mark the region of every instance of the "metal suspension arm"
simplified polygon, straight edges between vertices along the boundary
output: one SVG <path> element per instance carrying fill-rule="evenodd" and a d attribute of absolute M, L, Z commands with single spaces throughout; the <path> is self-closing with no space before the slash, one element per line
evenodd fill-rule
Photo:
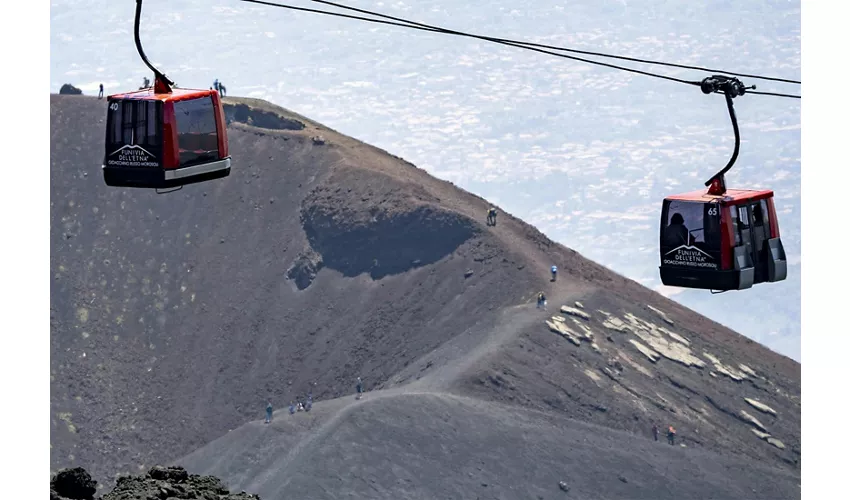
<path fill-rule="evenodd" d="M 134 35 L 136 47 L 143 61 L 154 73 L 155 78 L 154 83 L 154 93 L 172 93 L 171 87 L 175 84 L 166 75 L 162 73 L 149 62 L 142 48 L 139 34 L 140 20 L 142 4 L 142 0 L 136 0 L 136 5 L 134 27 Z"/>
<path fill-rule="evenodd" d="M 710 186 L 709 190 L 709 194 L 720 195 L 724 194 L 726 190 L 725 181 L 725 175 L 732 167 L 736 161 L 740 150 L 740 132 L 736 116 L 733 105 L 733 98 L 745 94 L 747 89 L 756 89 L 755 85 L 746 88 L 741 81 L 736 78 L 719 75 L 705 78 L 701 83 L 701 89 L 704 94 L 717 93 L 723 93 L 725 98 L 734 133 L 735 141 L 733 153 L 725 167 L 712 176 L 709 180 L 705 182 L 705 186 Z"/>

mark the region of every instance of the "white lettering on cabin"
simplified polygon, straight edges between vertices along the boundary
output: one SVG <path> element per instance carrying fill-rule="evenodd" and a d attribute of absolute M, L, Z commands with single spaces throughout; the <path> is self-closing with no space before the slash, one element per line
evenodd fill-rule
<path fill-rule="evenodd" d="M 155 157 L 139 146 L 125 146 L 112 154 L 106 163 L 111 166 L 149 167 L 159 167 L 160 165 Z"/>
<path fill-rule="evenodd" d="M 695 267 L 717 268 L 717 264 L 715 263 L 710 255 L 697 248 L 693 247 L 681 246 L 668 253 L 663 260 L 664 265 Z M 674 254 L 671 258 L 669 254 Z"/>

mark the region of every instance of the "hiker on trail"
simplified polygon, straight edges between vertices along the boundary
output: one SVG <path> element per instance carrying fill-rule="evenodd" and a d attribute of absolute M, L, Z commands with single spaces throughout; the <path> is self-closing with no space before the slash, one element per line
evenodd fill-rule
<path fill-rule="evenodd" d="M 296 413 L 295 405 L 293 401 L 290 401 L 289 409 L 289 413 L 292 415 Z"/>
<path fill-rule="evenodd" d="M 358 377 L 357 380 L 356 388 L 357 394 L 356 399 L 360 400 L 362 393 L 362 381 L 360 377 Z"/>
<path fill-rule="evenodd" d="M 552 280 L 550 281 L 555 282 L 557 278 L 557 267 L 556 265 L 552 265 L 551 268 Z"/>
<path fill-rule="evenodd" d="M 542 291 L 538 293 L 537 300 L 537 308 L 541 309 L 545 309 L 546 302 L 546 298 L 544 293 Z"/>
<path fill-rule="evenodd" d="M 143 84 L 142 88 L 146 88 L 150 87 L 150 80 L 146 77 L 144 77 L 143 80 Z"/>
<path fill-rule="evenodd" d="M 491 206 L 488 210 L 487 215 L 487 225 L 490 226 L 495 226 L 496 224 L 496 210 L 495 208 Z"/>
<path fill-rule="evenodd" d="M 670 444 L 674 446 L 676 432 L 673 426 L 671 424 L 668 429 L 668 439 Z"/>
<path fill-rule="evenodd" d="M 656 424 L 653 424 L 652 429 L 653 436 L 655 441 L 658 441 L 658 434 L 659 430 Z"/>
<path fill-rule="evenodd" d="M 273 407 L 271 402 L 269 398 L 267 403 L 266 412 L 266 416 L 265 423 L 270 423 L 273 413 Z"/>
<path fill-rule="evenodd" d="M 102 99 L 104 95 L 104 87 L 102 83 L 100 83 L 99 86 L 99 90 L 98 99 Z"/>

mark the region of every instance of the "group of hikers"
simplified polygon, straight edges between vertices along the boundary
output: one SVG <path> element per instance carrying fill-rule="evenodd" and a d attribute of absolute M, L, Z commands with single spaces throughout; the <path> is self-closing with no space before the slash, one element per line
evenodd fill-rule
<path fill-rule="evenodd" d="M 226 96 L 226 87 L 216 78 L 213 85 L 210 89 L 214 89 L 219 92 L 222 96 Z M 145 77 L 143 79 L 143 85 L 139 88 L 140 90 L 145 89 L 150 87 L 150 82 L 149 78 Z M 104 96 L 104 87 L 103 83 L 99 83 L 99 88 L 98 99 L 102 99 Z"/>
<path fill-rule="evenodd" d="M 671 424 L 668 428 L 667 435 L 668 441 L 670 445 L 674 445 L 675 443 L 676 430 Z M 652 430 L 653 436 L 655 441 L 658 441 L 659 430 L 657 425 L 653 424 Z"/>
<path fill-rule="evenodd" d="M 312 394 L 311 390 L 306 397 L 306 401 L 302 402 L 298 396 L 295 401 L 290 401 L 289 408 L 289 413 L 294 414 L 301 411 L 309 412 L 312 406 L 313 399 Z M 271 422 L 273 414 L 273 406 L 269 398 L 267 401 L 265 423 L 267 424 Z"/>
<path fill-rule="evenodd" d="M 537 298 L 537 308 L 544 309 L 546 308 L 546 297 L 544 291 L 539 291 Z M 557 280 L 557 266 L 551 265 L 550 271 L 552 276 L 551 281 L 554 282 Z"/>
<path fill-rule="evenodd" d="M 290 416 L 301 411 L 309 412 L 312 408 L 313 400 L 312 389 L 310 389 L 303 403 L 299 395 L 294 401 L 290 401 L 289 410 Z M 265 424 L 271 423 L 274 411 L 271 399 L 267 399 Z M 357 377 L 356 390 L 357 394 L 356 399 L 360 401 L 362 394 L 362 381 L 360 377 Z"/>
<path fill-rule="evenodd" d="M 216 78 L 211 89 L 214 89 L 220 93 L 222 97 L 226 96 L 226 87 Z"/>
<path fill-rule="evenodd" d="M 289 412 L 291 415 L 301 411 L 309 412 L 312 408 L 313 400 L 312 390 L 310 390 L 307 395 L 305 401 L 302 402 L 299 395 L 294 401 L 290 401 L 289 406 Z M 265 424 L 267 424 L 271 422 L 273 415 L 273 406 L 270 398 L 267 400 Z"/>
<path fill-rule="evenodd" d="M 490 206 L 487 212 L 487 226 L 495 226 L 497 213 L 494 207 Z M 537 295 L 537 309 L 546 309 L 547 300 L 544 292 L 540 291 Z M 676 433 L 674 426 L 670 425 L 667 432 L 667 437 L 669 444 L 674 445 Z M 550 269 L 551 277 L 551 282 L 556 282 L 558 269 L 556 265 L 552 265 Z M 652 431 L 655 441 L 658 441 L 659 430 L 657 425 L 653 423 Z"/>
<path fill-rule="evenodd" d="M 487 212 L 487 218 L 486 222 L 487 226 L 496 226 L 496 220 L 497 212 L 494 206 L 490 206 Z M 545 309 L 546 303 L 546 298 L 544 292 L 538 292 L 537 301 L 537 308 L 541 309 Z M 558 269 L 556 265 L 552 265 L 550 269 L 551 277 L 551 282 L 556 282 Z"/>

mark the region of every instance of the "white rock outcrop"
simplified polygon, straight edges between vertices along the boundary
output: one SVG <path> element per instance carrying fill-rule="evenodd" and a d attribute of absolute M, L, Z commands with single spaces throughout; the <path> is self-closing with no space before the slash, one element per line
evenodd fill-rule
<path fill-rule="evenodd" d="M 748 413 L 744 410 L 740 410 L 739 414 L 743 419 L 759 429 L 760 430 L 766 433 L 767 431 L 766 427 L 759 421 L 754 417 Z"/>
<path fill-rule="evenodd" d="M 753 399 L 748 398 L 744 398 L 747 403 L 758 410 L 764 413 L 771 414 L 774 416 L 777 416 L 777 412 L 773 409 L 765 404 Z"/>
<path fill-rule="evenodd" d="M 723 364 L 717 357 L 706 351 L 702 352 L 714 365 L 715 370 L 719 373 L 724 375 L 738 382 L 739 382 L 747 378 L 746 374 L 735 369 L 730 366 Z"/>
<path fill-rule="evenodd" d="M 633 339 L 629 339 L 629 342 L 637 348 L 639 352 L 645 355 L 651 362 L 656 363 L 661 356 L 656 352 L 650 348 Z"/>
<path fill-rule="evenodd" d="M 780 449 L 785 449 L 784 443 L 780 440 L 772 436 L 768 433 L 760 431 L 756 429 L 751 429 L 753 433 L 761 439 L 776 447 Z"/>
<path fill-rule="evenodd" d="M 776 447 L 780 449 L 785 449 L 785 446 L 783 442 L 771 436 L 767 438 L 767 442 Z"/>
<path fill-rule="evenodd" d="M 590 315 L 582 310 L 564 305 L 562 305 L 560 309 L 562 313 L 581 318 L 585 320 L 590 320 Z"/>
<path fill-rule="evenodd" d="M 556 319 L 551 320 L 547 320 L 546 323 L 550 330 L 562 336 L 579 347 L 581 344 L 578 333 L 569 328 L 564 321 L 559 321 Z"/>
<path fill-rule="evenodd" d="M 647 307 L 651 310 L 657 314 L 666 322 L 672 326 L 674 326 L 674 322 L 668 317 L 666 313 L 652 306 L 647 304 Z"/>

